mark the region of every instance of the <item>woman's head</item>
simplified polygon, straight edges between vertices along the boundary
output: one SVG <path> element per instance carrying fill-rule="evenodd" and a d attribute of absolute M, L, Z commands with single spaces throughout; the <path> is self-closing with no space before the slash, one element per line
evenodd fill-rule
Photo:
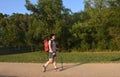
<path fill-rule="evenodd" d="M 50 39 L 54 40 L 55 38 L 55 34 L 51 34 L 50 37 Z"/>

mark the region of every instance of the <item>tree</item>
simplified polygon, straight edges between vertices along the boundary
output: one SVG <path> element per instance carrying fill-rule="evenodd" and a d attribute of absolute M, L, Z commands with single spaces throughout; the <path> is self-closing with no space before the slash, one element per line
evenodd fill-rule
<path fill-rule="evenodd" d="M 71 22 L 69 18 L 70 18 L 70 15 L 66 13 L 69 13 L 69 9 L 64 8 L 62 2 L 62 0 L 45 0 L 47 1 L 43 0 L 38 0 L 38 3 L 35 5 L 32 4 L 28 1 L 30 0 L 26 0 L 26 8 L 31 11 L 32 11 L 33 15 L 34 16 L 36 17 L 34 18 L 42 22 L 43 24 L 40 25 L 45 27 L 44 28 L 43 30 L 45 30 L 40 34 L 42 34 L 42 41 L 45 37 L 43 35 L 48 36 L 52 33 L 55 33 L 60 41 L 57 42 L 61 45 L 61 41 L 62 43 L 64 43 L 64 41 L 63 42 L 59 39 L 62 39 L 63 37 L 61 36 L 66 36 L 65 39 L 68 35 L 67 36 L 68 32 L 67 33 L 69 26 L 69 22 Z M 36 28 L 39 28 L 37 25 Z M 38 22 L 37 20 L 36 22 Z M 64 45 L 66 44 L 64 44 L 62 44 Z M 40 33 L 40 30 L 39 31 Z"/>
<path fill-rule="evenodd" d="M 32 4 L 32 2 L 31 4 L 29 0 L 26 0 L 26 5 L 25 5 L 27 9 L 33 12 L 33 14 L 38 15 L 36 16 L 40 18 L 38 19 L 45 21 L 49 21 L 51 24 L 53 21 L 54 20 L 60 18 L 61 16 L 62 11 L 63 7 L 62 0 L 45 0 L 47 1 L 43 0 L 38 0 L 38 3 L 35 5 Z"/>
<path fill-rule="evenodd" d="M 21 32 L 19 32 L 18 28 L 14 25 L 7 25 L 7 26 L 3 28 L 2 41 L 3 45 L 6 46 L 12 46 L 16 47 L 19 46 L 23 46 L 21 45 L 22 43 L 20 40 L 22 39 L 20 38 Z"/>

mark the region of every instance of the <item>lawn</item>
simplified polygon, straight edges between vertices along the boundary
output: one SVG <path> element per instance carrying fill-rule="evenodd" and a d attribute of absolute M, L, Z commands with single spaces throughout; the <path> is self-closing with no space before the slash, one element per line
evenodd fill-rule
<path fill-rule="evenodd" d="M 57 61 L 60 63 L 62 61 L 65 63 L 112 63 L 110 62 L 115 63 L 120 63 L 120 52 L 76 52 L 66 53 L 60 52 L 62 53 L 57 53 Z M 37 52 L 33 52 L 25 53 L 18 54 L 14 54 L 0 55 L 0 62 L 13 62 L 28 63 L 41 63 L 46 62 L 48 58 L 47 57 L 47 53 L 43 52 L 39 52 L 41 51 Z"/>

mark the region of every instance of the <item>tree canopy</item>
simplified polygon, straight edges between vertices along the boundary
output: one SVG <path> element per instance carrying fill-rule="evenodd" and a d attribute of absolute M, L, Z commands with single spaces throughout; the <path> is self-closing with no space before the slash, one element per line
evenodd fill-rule
<path fill-rule="evenodd" d="M 74 51 L 103 50 L 109 50 L 113 51 L 116 50 L 120 50 L 120 4 L 120 0 L 84 0 L 84 6 L 85 6 L 83 11 L 72 13 L 72 11 L 68 8 L 64 7 L 63 4 L 62 0 L 38 0 L 37 4 L 33 4 L 28 0 L 26 0 L 26 2 L 25 6 L 27 10 L 31 11 L 31 14 L 23 14 L 13 13 L 10 17 L 9 15 L 0 13 L 0 46 L 5 47 L 10 47 L 8 46 L 15 47 L 34 46 L 38 49 L 41 50 L 43 49 L 43 41 L 46 37 L 48 40 L 50 33 L 55 33 L 57 37 L 56 41 L 58 46 L 64 50 L 68 51 Z"/>

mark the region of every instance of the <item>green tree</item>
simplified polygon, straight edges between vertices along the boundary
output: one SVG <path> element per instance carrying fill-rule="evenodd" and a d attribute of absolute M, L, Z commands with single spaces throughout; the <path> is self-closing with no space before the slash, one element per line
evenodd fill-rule
<path fill-rule="evenodd" d="M 22 46 L 22 42 L 19 40 L 23 39 L 20 37 L 21 33 L 22 32 L 19 32 L 18 28 L 14 25 L 7 25 L 7 26 L 3 28 L 2 41 L 3 45 L 6 46 L 14 46 L 15 47 Z"/>
<path fill-rule="evenodd" d="M 62 2 L 62 0 L 45 0 L 47 1 L 43 0 L 38 0 L 38 3 L 34 5 L 29 2 L 31 1 L 27 0 L 26 1 L 26 8 L 31 11 L 32 11 L 33 15 L 34 17 L 35 15 L 35 19 L 39 20 L 44 24 L 40 24 L 45 27 L 44 28 L 43 30 L 45 30 L 41 33 L 42 35 L 41 39 L 42 37 L 42 41 L 45 37 L 46 36 L 49 36 L 51 33 L 55 33 L 56 34 L 58 38 L 58 42 L 60 45 L 60 46 L 62 45 L 66 45 L 64 42 L 68 35 L 68 31 L 67 33 L 69 26 L 69 22 L 71 22 L 71 16 L 69 14 L 69 9 L 64 8 Z M 39 28 L 37 25 L 36 28 Z M 61 40 L 62 38 L 63 40 L 63 41 Z M 40 33 L 40 28 L 39 31 Z M 44 37 L 43 35 L 45 35 Z M 61 46 L 63 47 L 65 46 Z M 36 10 L 38 11 L 35 11 Z M 66 37 L 63 37 L 64 36 Z"/>

